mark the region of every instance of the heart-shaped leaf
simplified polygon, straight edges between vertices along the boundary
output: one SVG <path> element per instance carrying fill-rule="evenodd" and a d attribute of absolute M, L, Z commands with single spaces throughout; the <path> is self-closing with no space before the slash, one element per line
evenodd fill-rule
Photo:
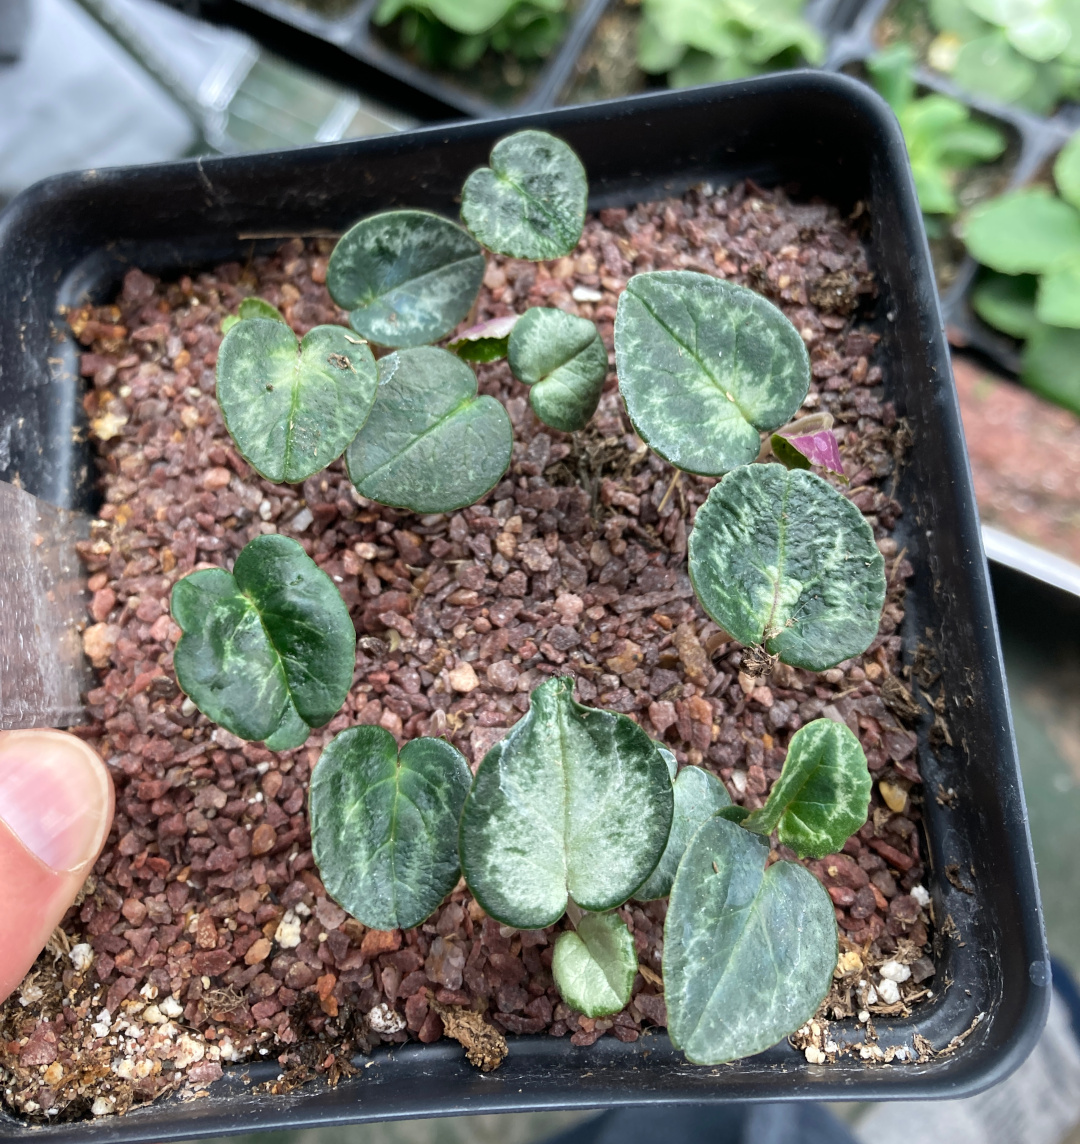
<path fill-rule="evenodd" d="M 761 1052 L 791 1033 L 812 1016 L 830 988 L 838 954 L 836 922 L 832 902 L 813 874 L 795 863 L 780 861 L 764 869 L 769 853 L 769 842 L 720 817 L 713 817 L 699 829 L 683 857 L 673 886 L 664 931 L 663 973 L 670 1039 L 693 1063 L 713 1065 Z"/>
<path fill-rule="evenodd" d="M 241 301 L 236 315 L 227 315 L 222 319 L 220 329 L 223 336 L 239 321 L 259 318 L 286 323 L 285 319 L 277 309 L 270 303 L 258 297 L 248 297 Z"/>
<path fill-rule="evenodd" d="M 637 969 L 637 955 L 633 937 L 617 912 L 599 914 L 586 913 L 577 924 L 576 930 L 563 932 L 555 942 L 551 968 L 555 983 L 564 1001 L 572 1008 L 592 1018 L 618 1013 L 629 1002 Z"/>
<path fill-rule="evenodd" d="M 665 761 L 643 730 L 627 716 L 585 707 L 573 701 L 573 678 L 555 677 L 532 691 L 530 710 L 482 760 L 462 814 L 460 839 L 462 866 L 469 887 L 486 912 L 507 925 L 523 929 L 542 928 L 559 920 L 570 896 L 581 908 L 601 913 L 625 902 L 658 862 L 670 830 L 673 803 L 672 786 Z"/>
<path fill-rule="evenodd" d="M 224 421 L 241 454 L 259 474 L 271 481 L 297 483 L 322 470 L 343 453 L 367 417 L 375 398 L 376 368 L 370 348 L 341 326 L 316 326 L 299 342 L 291 328 L 277 320 L 254 318 L 238 322 L 226 334 L 219 349 L 217 361 L 217 396 Z"/>
<path fill-rule="evenodd" d="M 793 849 L 800 858 L 819 857 L 839 851 L 848 838 L 866 822 L 871 791 L 871 781 L 865 755 L 858 739 L 845 724 L 822 718 L 808 723 L 793 735 L 781 774 L 763 807 L 752 812 L 742 824 L 747 829 L 766 836 L 777 830 L 781 842 Z"/>
<path fill-rule="evenodd" d="M 339 733 L 324 749 L 312 775 L 310 787 L 310 814 L 313 854 L 329 896 L 365 925 L 382 931 L 421 925 L 454 887 L 459 877 L 457 828 L 462 806 L 471 782 L 471 773 L 463 755 L 443 739 L 421 738 L 408 741 L 399 752 L 394 737 L 380 726 L 356 726 Z"/>
<path fill-rule="evenodd" d="M 774 454 L 787 468 L 809 469 L 813 466 L 821 467 L 838 475 L 846 480 L 836 438 L 831 429 L 822 429 L 807 433 L 791 432 L 791 426 L 771 436 L 771 447 Z"/>
<path fill-rule="evenodd" d="M 1072 259 L 1057 266 L 1040 277 L 1037 291 L 1036 314 L 1040 321 L 1049 325 L 1072 328 L 1080 328 L 1080 251 Z"/>
<path fill-rule="evenodd" d="M 204 714 L 241 738 L 258 742 L 296 725 L 294 715 L 309 726 L 322 726 L 339 711 L 348 693 L 355 664 L 355 631 L 346 606 L 334 584 L 294 540 L 275 534 L 256 537 L 238 554 L 232 574 L 223 569 L 199 570 L 176 583 L 171 594 L 171 613 L 183 632 L 173 654 L 178 684 Z"/>
<path fill-rule="evenodd" d="M 574 151 L 563 141 L 543 131 L 523 130 L 496 142 L 489 159 L 490 167 L 483 167 L 471 173 L 463 186 L 461 213 L 467 229 L 490 250 L 516 258 L 538 261 L 568 255 L 576 246 L 583 230 L 588 192 L 586 172 Z"/>
<path fill-rule="evenodd" d="M 969 251 L 979 262 L 1005 274 L 1042 273 L 1080 254 L 1080 211 L 1057 198 L 1044 188 L 1036 187 L 1013 191 L 974 208 L 963 229 L 963 237 Z"/>
<path fill-rule="evenodd" d="M 866 650 L 877 632 L 886 589 L 883 559 L 876 546 L 872 530 L 857 508 L 816 474 L 771 464 L 738 467 L 713 488 L 697 513 L 689 544 L 689 573 L 705 612 L 744 646 L 760 645 L 793 666 L 821 671 Z"/>
<path fill-rule="evenodd" d="M 1027 339 L 1038 324 L 1035 312 L 1035 303 L 1038 280 L 1034 275 L 1007 275 L 984 271 L 971 295 L 972 307 L 983 321 L 1015 338 Z"/>
<path fill-rule="evenodd" d="M 1075 208 L 1080 211 L 1080 131 L 1076 131 L 1059 153 L 1054 163 L 1053 174 L 1061 197 Z"/>
<path fill-rule="evenodd" d="M 477 380 L 470 367 L 445 349 L 420 347 L 387 355 L 378 361 L 379 386 L 372 412 L 345 455 L 349 476 L 360 493 L 378 502 L 420 513 L 447 512 L 474 503 L 499 481 L 509 465 L 513 442 L 512 426 L 504 408 L 493 396 L 477 396 Z"/>
<path fill-rule="evenodd" d="M 490 319 L 472 326 L 458 334 L 447 343 L 449 349 L 464 361 L 484 363 L 506 358 L 510 334 L 519 319 L 519 315 L 513 315 Z"/>
<path fill-rule="evenodd" d="M 557 309 L 535 307 L 528 310 L 519 320 L 509 338 L 508 357 L 511 370 L 519 380 L 530 387 L 530 404 L 541 421 L 553 428 L 566 432 L 583 429 L 596 410 L 608 368 L 607 351 L 594 324 L 590 321 Z"/>
<path fill-rule="evenodd" d="M 637 889 L 633 896 L 638 902 L 668 897 L 680 861 L 692 837 L 703 823 L 732 803 L 723 782 L 700 766 L 683 766 L 674 783 L 674 808 L 671 828 L 665 849 L 655 869 L 642 886 Z"/>
<path fill-rule="evenodd" d="M 771 431 L 788 420 L 799 407 L 809 388 L 810 368 L 806 346 L 792 324 L 775 306 L 746 288 L 707 275 L 688 271 L 658 271 L 633 276 L 619 300 L 615 328 L 615 346 L 620 388 L 630 417 L 640 436 L 659 454 L 681 469 L 705 475 L 719 475 L 755 459 L 760 449 L 759 430 Z"/>
<path fill-rule="evenodd" d="M 393 347 L 417 346 L 440 340 L 466 317 L 480 288 L 486 261 L 478 245 L 460 226 L 438 215 L 418 210 L 397 210 L 374 215 L 355 224 L 337 243 L 328 263 L 326 285 L 334 301 L 348 312 L 353 328 L 376 344 Z"/>

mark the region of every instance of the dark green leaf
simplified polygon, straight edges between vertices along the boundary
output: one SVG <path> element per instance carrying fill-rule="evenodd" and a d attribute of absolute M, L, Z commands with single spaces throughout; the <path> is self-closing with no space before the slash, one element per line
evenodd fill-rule
<path fill-rule="evenodd" d="M 876 636 L 885 594 L 884 563 L 868 523 L 854 505 L 815 474 L 770 463 L 736 468 L 711 490 L 704 505 L 698 511 L 689 544 L 689 573 L 704 610 L 738 641 L 748 646 L 763 644 L 766 650 L 792 665 L 821 671 L 864 651 Z"/>
<path fill-rule="evenodd" d="M 584 909 L 600 912 L 624 903 L 656 865 L 666 843 L 672 819 L 673 794 L 666 763 L 643 729 L 624 715 L 584 707 L 572 700 L 573 678 L 557 676 L 532 691 L 530 711 L 483 757 L 461 819 L 461 864 L 470 889 L 486 911 L 505 924 L 524 929 L 541 928 L 559 920 L 570 897 Z"/>
<path fill-rule="evenodd" d="M 721 817 L 728 821 L 738 824 L 744 822 L 750 813 L 745 807 L 737 805 L 732 805 L 718 811 L 716 816 Z"/>
<path fill-rule="evenodd" d="M 287 324 L 279 311 L 271 304 L 260 298 L 254 297 L 248 297 L 241 301 L 236 315 L 228 315 L 221 321 L 221 330 L 222 336 L 239 321 L 256 318 L 260 318 L 276 321 Z"/>
<path fill-rule="evenodd" d="M 397 210 L 374 215 L 354 225 L 338 242 L 328 263 L 326 285 L 336 304 L 349 311 L 349 319 L 354 329 L 377 344 L 394 347 L 415 346 L 437 341 L 455 328 L 467 315 L 478 292 L 486 265 L 483 253 L 471 237 L 457 225 L 437 215 L 417 210 Z"/>
<path fill-rule="evenodd" d="M 713 1065 L 761 1052 L 791 1033 L 812 1016 L 830 988 L 837 959 L 837 930 L 832 902 L 817 879 L 803 867 L 782 860 L 765 869 L 769 843 L 717 815 L 700 828 L 685 853 L 673 885 L 664 931 L 663 973 L 670 1039 L 693 1063 Z"/>
<path fill-rule="evenodd" d="M 1003 275 L 988 271 L 983 273 L 972 293 L 971 302 L 974 310 L 983 321 L 1015 338 L 1027 339 L 1038 323 L 1035 313 L 1035 302 L 1038 279 L 1032 275 Z"/>
<path fill-rule="evenodd" d="M 679 773 L 674 783 L 674 808 L 671 828 L 665 849 L 656 867 L 645 882 L 632 895 L 636 900 L 645 901 L 668 897 L 680 861 L 691 839 L 701 825 L 716 813 L 731 805 L 727 791 L 722 782 L 702 767 L 687 765 Z"/>
<path fill-rule="evenodd" d="M 509 338 L 508 354 L 509 364 L 514 376 L 530 387 L 530 404 L 541 421 L 553 428 L 566 432 L 583 429 L 596 410 L 608 368 L 607 351 L 594 324 L 589 320 L 555 309 L 535 307 L 528 310 L 516 324 Z"/>
<path fill-rule="evenodd" d="M 392 735 L 379 726 L 356 726 L 339 733 L 324 749 L 310 781 L 310 814 L 313 854 L 329 896 L 365 925 L 382 931 L 421 925 L 458 882 L 457 825 L 472 776 L 463 755 L 443 739 L 421 738 L 409 741 L 399 751 Z"/>
<path fill-rule="evenodd" d="M 490 250 L 513 257 L 538 261 L 567 255 L 576 247 L 583 229 L 587 199 L 587 181 L 584 168 L 573 150 L 561 140 L 542 131 L 523 130 L 496 142 L 489 159 L 490 167 L 479 168 L 467 178 L 462 193 L 461 215 L 469 231 Z"/>
<path fill-rule="evenodd" d="M 703 274 L 686 271 L 658 271 L 633 276 L 619 300 L 615 328 L 615 345 L 620 387 L 628 412 L 639 434 L 656 452 L 680 468 L 703 475 L 718 475 L 754 460 L 760 449 L 759 430 L 771 431 L 788 420 L 799 407 L 809 388 L 810 368 L 806 347 L 792 324 L 775 306 L 746 288 Z"/>
<path fill-rule="evenodd" d="M 303 744 L 306 740 L 310 730 L 308 724 L 301 718 L 291 700 L 287 705 L 285 713 L 277 729 L 265 741 L 266 748 L 273 751 L 283 751 L 293 749 Z"/>
<path fill-rule="evenodd" d="M 964 228 L 963 237 L 969 251 L 974 258 L 993 269 L 1007 274 L 1042 273 L 1080 254 L 1080 212 L 1040 186 L 1010 192 L 973 209 Z"/>
<path fill-rule="evenodd" d="M 1031 332 L 1023 354 L 1021 376 L 1025 385 L 1052 401 L 1080 415 L 1080 330 L 1048 326 L 1038 323 Z"/>
<path fill-rule="evenodd" d="M 339 711 L 348 693 L 355 664 L 355 631 L 347 608 L 334 584 L 294 540 L 275 534 L 256 537 L 238 555 L 232 575 L 223 569 L 198 570 L 179 581 L 172 590 L 171 613 L 183 632 L 175 650 L 174 663 L 178 684 L 204 714 L 241 738 L 258 741 L 279 733 L 293 747 L 299 731 L 294 715 L 310 726 L 322 726 Z"/>
<path fill-rule="evenodd" d="M 375 361 L 369 347 L 344 328 L 330 325 L 314 327 L 299 343 L 291 328 L 279 321 L 253 317 L 239 322 L 224 336 L 217 357 L 217 396 L 225 423 L 242 456 L 266 479 L 279 482 L 298 483 L 324 468 L 342 454 L 365 421 L 375 399 L 376 379 Z"/>
<path fill-rule="evenodd" d="M 576 931 L 564 931 L 556 940 L 551 968 L 555 983 L 564 1001 L 572 1008 L 592 1018 L 618 1013 L 629 1002 L 637 967 L 637 956 L 634 940 L 622 918 L 615 912 L 600 914 L 588 913 L 577 923 Z"/>
<path fill-rule="evenodd" d="M 752 812 L 742 825 L 747 829 L 767 836 L 776 830 L 781 842 L 793 849 L 800 858 L 819 857 L 839 851 L 843 845 L 866 821 L 871 790 L 871 781 L 866 758 L 858 739 L 846 725 L 820 717 L 800 728 L 792 737 L 781 775 L 774 785 L 764 806 Z"/>
<path fill-rule="evenodd" d="M 510 333 L 519 319 L 519 315 L 513 315 L 486 320 L 471 327 L 457 335 L 447 343 L 449 349 L 464 361 L 485 363 L 501 359 L 507 356 Z"/>
<path fill-rule="evenodd" d="M 420 513 L 446 512 L 474 503 L 499 481 L 509 464 L 514 437 L 506 410 L 493 396 L 477 396 L 477 380 L 471 369 L 452 353 L 436 347 L 420 347 L 391 354 L 378 361 L 379 386 L 372 412 L 346 453 L 347 472 L 360 493 L 376 501 Z"/>

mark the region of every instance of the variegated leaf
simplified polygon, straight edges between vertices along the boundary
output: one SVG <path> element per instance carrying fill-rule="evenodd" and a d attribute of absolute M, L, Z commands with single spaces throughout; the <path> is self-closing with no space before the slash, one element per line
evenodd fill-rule
<path fill-rule="evenodd" d="M 617 911 L 599 914 L 587 913 L 578 921 L 575 930 L 563 932 L 556 940 L 551 968 L 555 983 L 564 1002 L 591 1019 L 619 1012 L 629 1002 L 637 969 L 637 955 L 633 937 Z"/>
<path fill-rule="evenodd" d="M 736 468 L 711 490 L 704 505 L 698 510 L 689 543 L 689 573 L 705 612 L 745 646 L 761 645 L 793 666 L 823 670 L 866 650 L 877 633 L 886 590 L 883 559 L 876 546 L 872 530 L 857 508 L 816 474 L 799 470 L 786 471 L 780 464 L 760 464 Z"/>
<path fill-rule="evenodd" d="M 766 868 L 769 842 L 722 817 L 713 817 L 698 830 L 683 857 L 673 885 L 664 930 L 663 973 L 670 1039 L 693 1063 L 714 1065 L 763 1051 L 797 1029 L 814 1014 L 830 988 L 838 954 L 837 931 L 832 902 L 820 882 L 804 867 L 782 860 Z"/>
<path fill-rule="evenodd" d="M 746 829 L 767 836 L 777 831 L 781 842 L 793 849 L 800 858 L 819 857 L 839 851 L 845 842 L 866 823 L 871 790 L 871 780 L 865 755 L 858 739 L 846 725 L 820 717 L 800 728 L 792 737 L 780 777 L 775 783 L 764 806 L 750 814 L 742 824 Z"/>
<path fill-rule="evenodd" d="M 700 273 L 685 271 L 656 271 L 633 276 L 619 299 L 615 328 L 615 349 L 620 388 L 631 420 L 643 440 L 672 464 L 690 472 L 717 476 L 756 459 L 760 449 L 759 431 L 771 431 L 788 420 L 801 404 L 809 388 L 810 368 L 806 346 L 790 321 L 770 302 L 744 287 Z"/>
<path fill-rule="evenodd" d="M 573 677 L 555 677 L 532 691 L 530 710 L 482 760 L 463 811 L 461 826 L 462 870 L 474 895 L 489 915 L 515 928 L 542 928 L 559 920 L 571 896 L 581 908 L 599 913 L 624 903 L 654 868 L 664 848 L 671 825 L 673 796 L 666 762 L 643 730 L 627 716 L 584 707 L 573 700 Z"/>

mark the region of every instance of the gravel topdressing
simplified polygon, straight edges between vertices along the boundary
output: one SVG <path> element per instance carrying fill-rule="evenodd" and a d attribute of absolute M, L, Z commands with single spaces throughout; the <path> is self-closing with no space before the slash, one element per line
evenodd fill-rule
<path fill-rule="evenodd" d="M 461 884 L 426 924 L 404 933 L 367 930 L 326 897 L 311 855 L 305 791 L 323 744 L 353 723 L 381 724 L 400 740 L 445 735 L 475 764 L 527 709 L 531 688 L 554 673 L 574 675 L 580 701 L 629 714 L 674 751 L 681 765 L 705 766 L 723 779 L 735 803 L 759 807 L 780 770 L 791 733 L 818 715 L 845 721 L 861 738 L 875 781 L 870 821 L 838 854 L 808 864 L 830 891 L 842 935 L 840 967 L 822 1016 L 902 1013 L 932 986 L 913 717 L 897 633 L 910 566 L 890 534 L 901 509 L 890 494 L 908 433 L 882 395 L 873 336 L 858 327 L 875 293 L 855 219 L 746 184 L 591 217 L 575 256 L 540 265 L 490 257 L 474 321 L 546 304 L 595 319 L 610 350 L 616 299 L 631 273 L 658 268 L 697 269 L 752 286 L 782 306 L 810 348 L 814 379 L 803 411 L 832 411 L 851 484 L 843 489 L 873 525 L 890 586 L 879 635 L 866 655 L 819 674 L 778 665 L 770 678 L 754 677 L 696 603 L 685 569 L 687 532 L 713 481 L 676 473 L 642 445 L 620 409 L 613 369 L 594 421 L 573 437 L 543 428 L 504 362 L 479 367 L 480 389 L 505 401 L 516 433 L 511 471 L 481 503 L 454 514 L 415 517 L 358 498 L 339 463 L 298 487 L 274 486 L 255 476 L 234 450 L 212 396 L 220 319 L 253 292 L 278 305 L 299 334 L 322 322 L 346 322 L 323 286 L 331 242 L 290 240 L 276 254 L 164 285 L 132 269 L 116 305 L 74 311 L 67 317 L 82 346 L 87 411 L 97 443 L 104 503 L 90 540 L 81 545 L 92 597 L 83 645 L 99 672 L 82 735 L 103 753 L 117 784 L 117 823 L 82 900 L 22 988 L 0 1011 L 0 1087 L 9 1106 L 32 1117 L 106 1115 L 174 1089 L 203 1089 L 228 1062 L 261 1055 L 281 1061 L 284 1087 L 319 1074 L 343 1075 L 356 1049 L 454 1035 L 487 1067 L 505 1051 L 498 1034 L 547 1033 L 586 1047 L 605 1034 L 630 1042 L 666 1019 L 660 972 L 665 901 L 622 907 L 641 959 L 631 1004 L 614 1018 L 586 1019 L 562 1004 L 549 971 L 557 931 L 514 932 L 486 917 Z M 354 683 L 344 710 L 296 751 L 274 754 L 214 726 L 178 690 L 170 664 L 179 630 L 167 613 L 170 586 L 191 569 L 230 564 L 247 540 L 272 531 L 295 537 L 340 587 L 360 634 Z"/>

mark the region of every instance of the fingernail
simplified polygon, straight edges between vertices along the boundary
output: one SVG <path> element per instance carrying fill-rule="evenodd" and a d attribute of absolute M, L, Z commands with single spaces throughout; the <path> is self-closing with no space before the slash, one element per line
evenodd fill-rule
<path fill-rule="evenodd" d="M 74 870 L 95 858 L 104 840 L 111 794 L 109 778 L 98 756 L 83 741 L 59 731 L 14 731 L 0 736 L 0 819 L 37 859 L 58 872 Z"/>

